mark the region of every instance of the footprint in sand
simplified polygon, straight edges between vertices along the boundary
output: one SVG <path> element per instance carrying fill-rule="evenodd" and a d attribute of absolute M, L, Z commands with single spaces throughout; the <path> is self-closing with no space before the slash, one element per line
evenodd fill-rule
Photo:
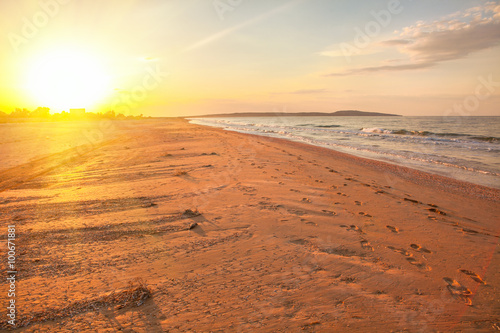
<path fill-rule="evenodd" d="M 479 233 L 478 231 L 471 229 L 463 228 L 460 230 L 466 233 L 473 234 L 477 234 Z"/>
<path fill-rule="evenodd" d="M 429 271 L 431 270 L 431 267 L 426 264 L 419 261 L 415 258 L 414 259 L 413 254 L 402 248 L 397 248 L 392 246 L 388 246 L 386 247 L 390 249 L 405 256 L 407 261 L 411 264 L 417 266 L 418 268 L 423 269 Z"/>
<path fill-rule="evenodd" d="M 399 233 L 399 229 L 398 228 L 393 226 L 387 225 L 386 228 L 387 228 L 393 232 L 395 233 Z"/>
<path fill-rule="evenodd" d="M 354 201 L 355 204 L 360 206 L 363 204 L 359 201 Z"/>
<path fill-rule="evenodd" d="M 417 244 L 410 244 L 410 248 L 411 246 L 415 251 L 428 253 L 432 253 L 432 251 L 428 250 L 428 249 L 421 246 Z"/>
<path fill-rule="evenodd" d="M 426 270 L 431 270 L 431 267 L 430 267 L 424 263 L 420 262 L 416 259 L 412 257 L 407 257 L 406 259 L 409 263 L 418 267 L 419 268 Z"/>
<path fill-rule="evenodd" d="M 360 241 L 362 248 L 366 249 L 370 251 L 374 251 L 374 249 L 367 240 L 363 239 Z"/>
<path fill-rule="evenodd" d="M 471 301 L 470 297 L 472 294 L 470 290 L 463 286 L 457 281 L 451 278 L 445 277 L 443 279 L 448 285 L 447 287 L 454 298 L 460 299 L 470 306 L 472 305 L 472 301 Z"/>
<path fill-rule="evenodd" d="M 408 257 L 412 257 L 413 255 L 409 252 L 406 250 L 402 248 L 397 248 L 392 246 L 388 246 L 386 247 L 396 252 Z"/>
<path fill-rule="evenodd" d="M 311 203 L 311 200 L 307 198 L 303 198 L 302 201 L 304 202 Z"/>
<path fill-rule="evenodd" d="M 337 215 L 334 211 L 324 210 L 321 211 L 325 213 L 326 213 L 326 214 L 334 216 Z"/>
<path fill-rule="evenodd" d="M 339 226 L 342 228 L 346 228 L 346 230 L 350 231 L 350 230 L 359 232 L 360 233 L 364 233 L 362 229 L 359 227 L 355 225 L 350 225 L 350 226 L 342 224 L 342 225 Z"/>
<path fill-rule="evenodd" d="M 336 194 L 343 196 L 348 196 L 346 194 L 339 192 Z"/>
<path fill-rule="evenodd" d="M 460 270 L 460 271 L 465 274 L 469 276 L 475 281 L 482 284 L 486 285 L 486 282 L 478 275 L 472 271 L 463 269 Z"/>
<path fill-rule="evenodd" d="M 404 198 L 404 201 L 407 201 L 418 204 L 420 204 L 422 203 L 417 200 L 412 199 L 408 198 Z"/>
<path fill-rule="evenodd" d="M 437 214 L 446 216 L 447 215 L 446 213 L 439 210 L 435 208 L 429 208 L 428 210 L 431 212 L 433 212 Z"/>
<path fill-rule="evenodd" d="M 371 215 L 363 212 L 359 212 L 358 214 L 366 217 L 373 217 Z"/>
<path fill-rule="evenodd" d="M 347 230 L 351 230 L 361 233 L 363 233 L 363 230 L 359 227 L 355 225 L 350 225 Z"/>

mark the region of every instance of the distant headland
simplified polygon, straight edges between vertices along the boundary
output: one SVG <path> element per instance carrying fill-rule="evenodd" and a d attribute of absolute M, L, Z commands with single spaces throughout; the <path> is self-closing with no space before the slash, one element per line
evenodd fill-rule
<path fill-rule="evenodd" d="M 374 112 L 370 112 L 354 110 L 342 110 L 338 111 L 329 113 L 321 112 L 300 112 L 296 113 L 288 112 L 253 112 L 235 113 L 215 114 L 211 114 L 207 115 L 186 117 L 187 118 L 201 118 L 224 117 L 272 117 L 295 116 L 315 117 L 320 116 L 385 116 L 392 116 L 401 117 L 401 115 L 385 113 Z"/>

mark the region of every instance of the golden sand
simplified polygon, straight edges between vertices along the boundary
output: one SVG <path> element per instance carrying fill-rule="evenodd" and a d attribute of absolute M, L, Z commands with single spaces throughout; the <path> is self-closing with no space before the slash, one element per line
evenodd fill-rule
<path fill-rule="evenodd" d="M 7 239 L 7 225 L 16 225 L 16 302 L 18 331 L 33 332 L 352 332 L 375 332 L 492 331 L 500 329 L 499 191 L 303 144 L 191 125 L 182 120 L 155 119 L 112 123 L 54 123 L 19 125 L 11 130 L 11 140 L 1 145 L 0 196 L 2 239 Z M 6 313 L 8 284 L 2 276 L 0 329 L 9 329 Z M 6 246 L 1 246 L 2 263 L 7 261 Z"/>

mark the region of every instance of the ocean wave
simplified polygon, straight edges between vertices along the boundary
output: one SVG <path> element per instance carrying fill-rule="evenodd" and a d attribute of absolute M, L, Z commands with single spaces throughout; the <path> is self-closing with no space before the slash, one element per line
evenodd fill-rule
<path fill-rule="evenodd" d="M 333 128 L 342 127 L 339 125 L 316 125 L 313 127 L 322 128 Z"/>
<path fill-rule="evenodd" d="M 494 143 L 500 142 L 500 138 L 494 137 L 493 137 L 475 136 L 470 138 L 481 141 L 490 142 L 496 142 Z"/>
<path fill-rule="evenodd" d="M 364 133 L 384 134 L 403 135 L 411 136 L 434 137 L 453 138 L 469 140 L 473 140 L 492 143 L 496 143 L 500 142 L 500 138 L 491 136 L 480 136 L 467 134 L 451 133 L 436 133 L 428 131 L 415 131 L 403 129 L 397 130 L 389 130 L 381 128 L 362 128 L 360 131 Z"/>
<path fill-rule="evenodd" d="M 363 128 L 362 127 L 361 132 L 368 133 L 385 134 L 393 134 L 393 131 L 389 130 L 387 130 L 380 128 Z"/>
<path fill-rule="evenodd" d="M 392 131 L 392 134 L 407 135 L 428 136 L 432 134 L 432 132 L 426 131 L 411 131 L 403 129 L 401 130 Z"/>

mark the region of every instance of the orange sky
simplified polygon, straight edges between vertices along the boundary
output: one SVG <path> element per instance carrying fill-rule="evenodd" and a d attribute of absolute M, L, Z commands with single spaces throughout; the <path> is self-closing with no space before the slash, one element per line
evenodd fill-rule
<path fill-rule="evenodd" d="M 329 112 L 345 109 L 395 113 L 405 115 L 500 115 L 500 5 L 498 1 L 460 0 L 411 1 L 407 0 L 374 1 L 282 0 L 228 1 L 181 0 L 165 1 L 112 0 L 97 4 L 89 0 L 43 0 L 39 1 L 1 1 L 0 6 L 0 28 L 4 36 L 0 50 L 0 111 L 11 112 L 16 107 L 33 109 L 39 106 L 49 106 L 52 112 L 84 107 L 89 111 L 104 111 L 112 109 L 118 112 L 156 116 L 184 116 L 213 113 L 234 112 L 312 111 Z"/>

